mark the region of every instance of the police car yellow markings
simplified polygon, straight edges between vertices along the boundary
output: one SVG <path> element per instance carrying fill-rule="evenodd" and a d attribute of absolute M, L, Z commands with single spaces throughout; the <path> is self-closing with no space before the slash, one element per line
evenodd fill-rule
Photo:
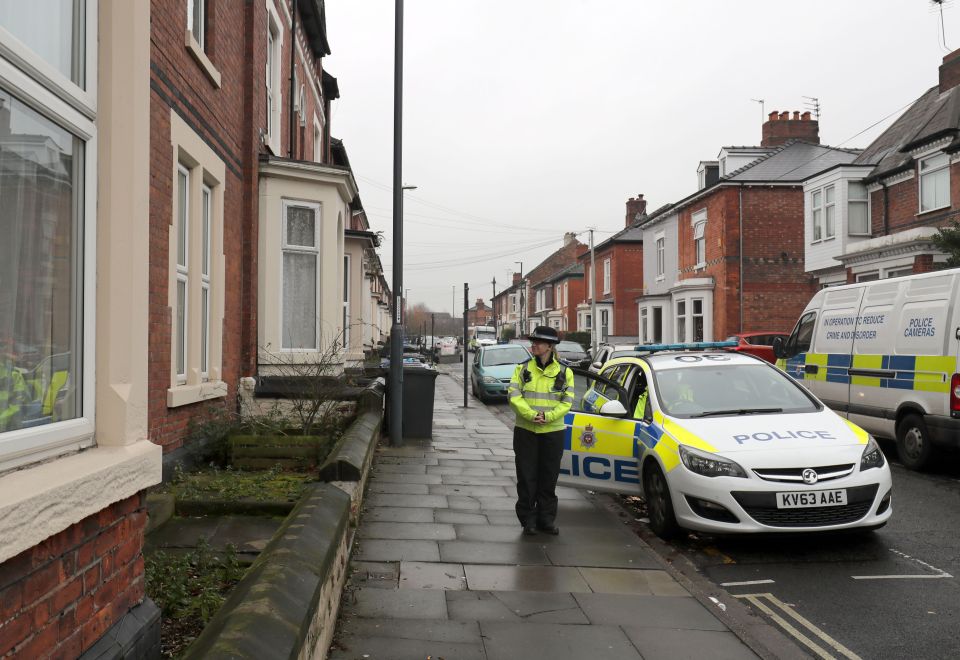
<path fill-rule="evenodd" d="M 844 421 L 850 429 L 856 436 L 858 440 L 859 444 L 867 444 L 869 438 L 869 434 L 864 430 L 857 425 L 850 421 L 846 419 L 842 420 Z"/>
<path fill-rule="evenodd" d="M 591 414 L 569 413 L 565 416 L 564 450 L 570 455 L 570 465 L 561 469 L 561 474 L 577 477 L 581 476 L 602 481 L 611 480 L 624 483 L 639 483 L 635 445 L 636 422 L 632 420 L 623 420 L 599 417 Z"/>

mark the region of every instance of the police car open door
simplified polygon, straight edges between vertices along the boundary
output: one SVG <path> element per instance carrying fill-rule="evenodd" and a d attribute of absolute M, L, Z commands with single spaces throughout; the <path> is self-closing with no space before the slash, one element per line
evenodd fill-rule
<path fill-rule="evenodd" d="M 575 400 L 572 408 L 565 418 L 564 452 L 561 464 L 559 484 L 585 489 L 637 494 L 639 490 L 639 478 L 636 448 L 638 421 L 632 418 L 638 369 L 636 365 L 619 365 L 616 369 L 604 370 L 610 377 L 606 378 L 588 371 L 574 368 L 575 382 Z M 618 407 L 610 402 L 620 402 L 619 413 L 600 413 Z"/>

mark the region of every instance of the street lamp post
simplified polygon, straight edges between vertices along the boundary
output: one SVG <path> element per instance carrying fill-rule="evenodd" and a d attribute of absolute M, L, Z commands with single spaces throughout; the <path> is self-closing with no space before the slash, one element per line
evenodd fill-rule
<path fill-rule="evenodd" d="M 520 265 L 520 280 L 519 284 L 520 288 L 520 328 L 517 336 L 520 337 L 525 334 L 524 318 L 525 296 L 524 297 L 525 290 L 525 286 L 523 278 L 523 261 L 515 261 L 514 263 Z"/>
<path fill-rule="evenodd" d="M 395 50 L 394 73 L 393 216 L 393 276 L 392 280 L 394 303 L 391 337 L 391 358 L 389 379 L 390 405 L 390 440 L 392 446 L 402 446 L 402 402 L 403 398 L 402 319 L 401 298 L 403 294 L 403 218 L 402 149 L 403 15 L 403 0 L 395 0 Z"/>

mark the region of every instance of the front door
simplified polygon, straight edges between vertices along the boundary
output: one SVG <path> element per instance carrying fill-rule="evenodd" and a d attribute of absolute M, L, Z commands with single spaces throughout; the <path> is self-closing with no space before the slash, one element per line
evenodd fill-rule
<path fill-rule="evenodd" d="M 635 494 L 639 492 L 639 478 L 635 448 L 638 423 L 632 418 L 631 395 L 637 365 L 627 364 L 605 369 L 606 378 L 586 371 L 574 370 L 576 382 L 586 389 L 582 397 L 578 396 L 571 411 L 566 417 L 565 442 L 559 480 L 560 484 L 585 489 Z M 628 412 L 622 418 L 598 413 L 601 406 L 608 401 L 619 401 Z"/>

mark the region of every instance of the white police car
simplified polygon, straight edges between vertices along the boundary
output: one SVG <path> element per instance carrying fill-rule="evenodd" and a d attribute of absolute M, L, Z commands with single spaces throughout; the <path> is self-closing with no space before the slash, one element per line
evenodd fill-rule
<path fill-rule="evenodd" d="M 578 372 L 578 377 L 594 378 L 589 389 L 566 417 L 566 437 L 560 484 L 645 496 L 652 530 L 664 539 L 675 535 L 681 528 L 721 533 L 798 532 L 882 527 L 891 516 L 891 476 L 886 460 L 872 436 L 829 409 L 794 380 L 770 364 L 752 356 L 716 350 L 727 342 L 637 348 L 645 354 L 611 360 L 598 376 Z"/>

